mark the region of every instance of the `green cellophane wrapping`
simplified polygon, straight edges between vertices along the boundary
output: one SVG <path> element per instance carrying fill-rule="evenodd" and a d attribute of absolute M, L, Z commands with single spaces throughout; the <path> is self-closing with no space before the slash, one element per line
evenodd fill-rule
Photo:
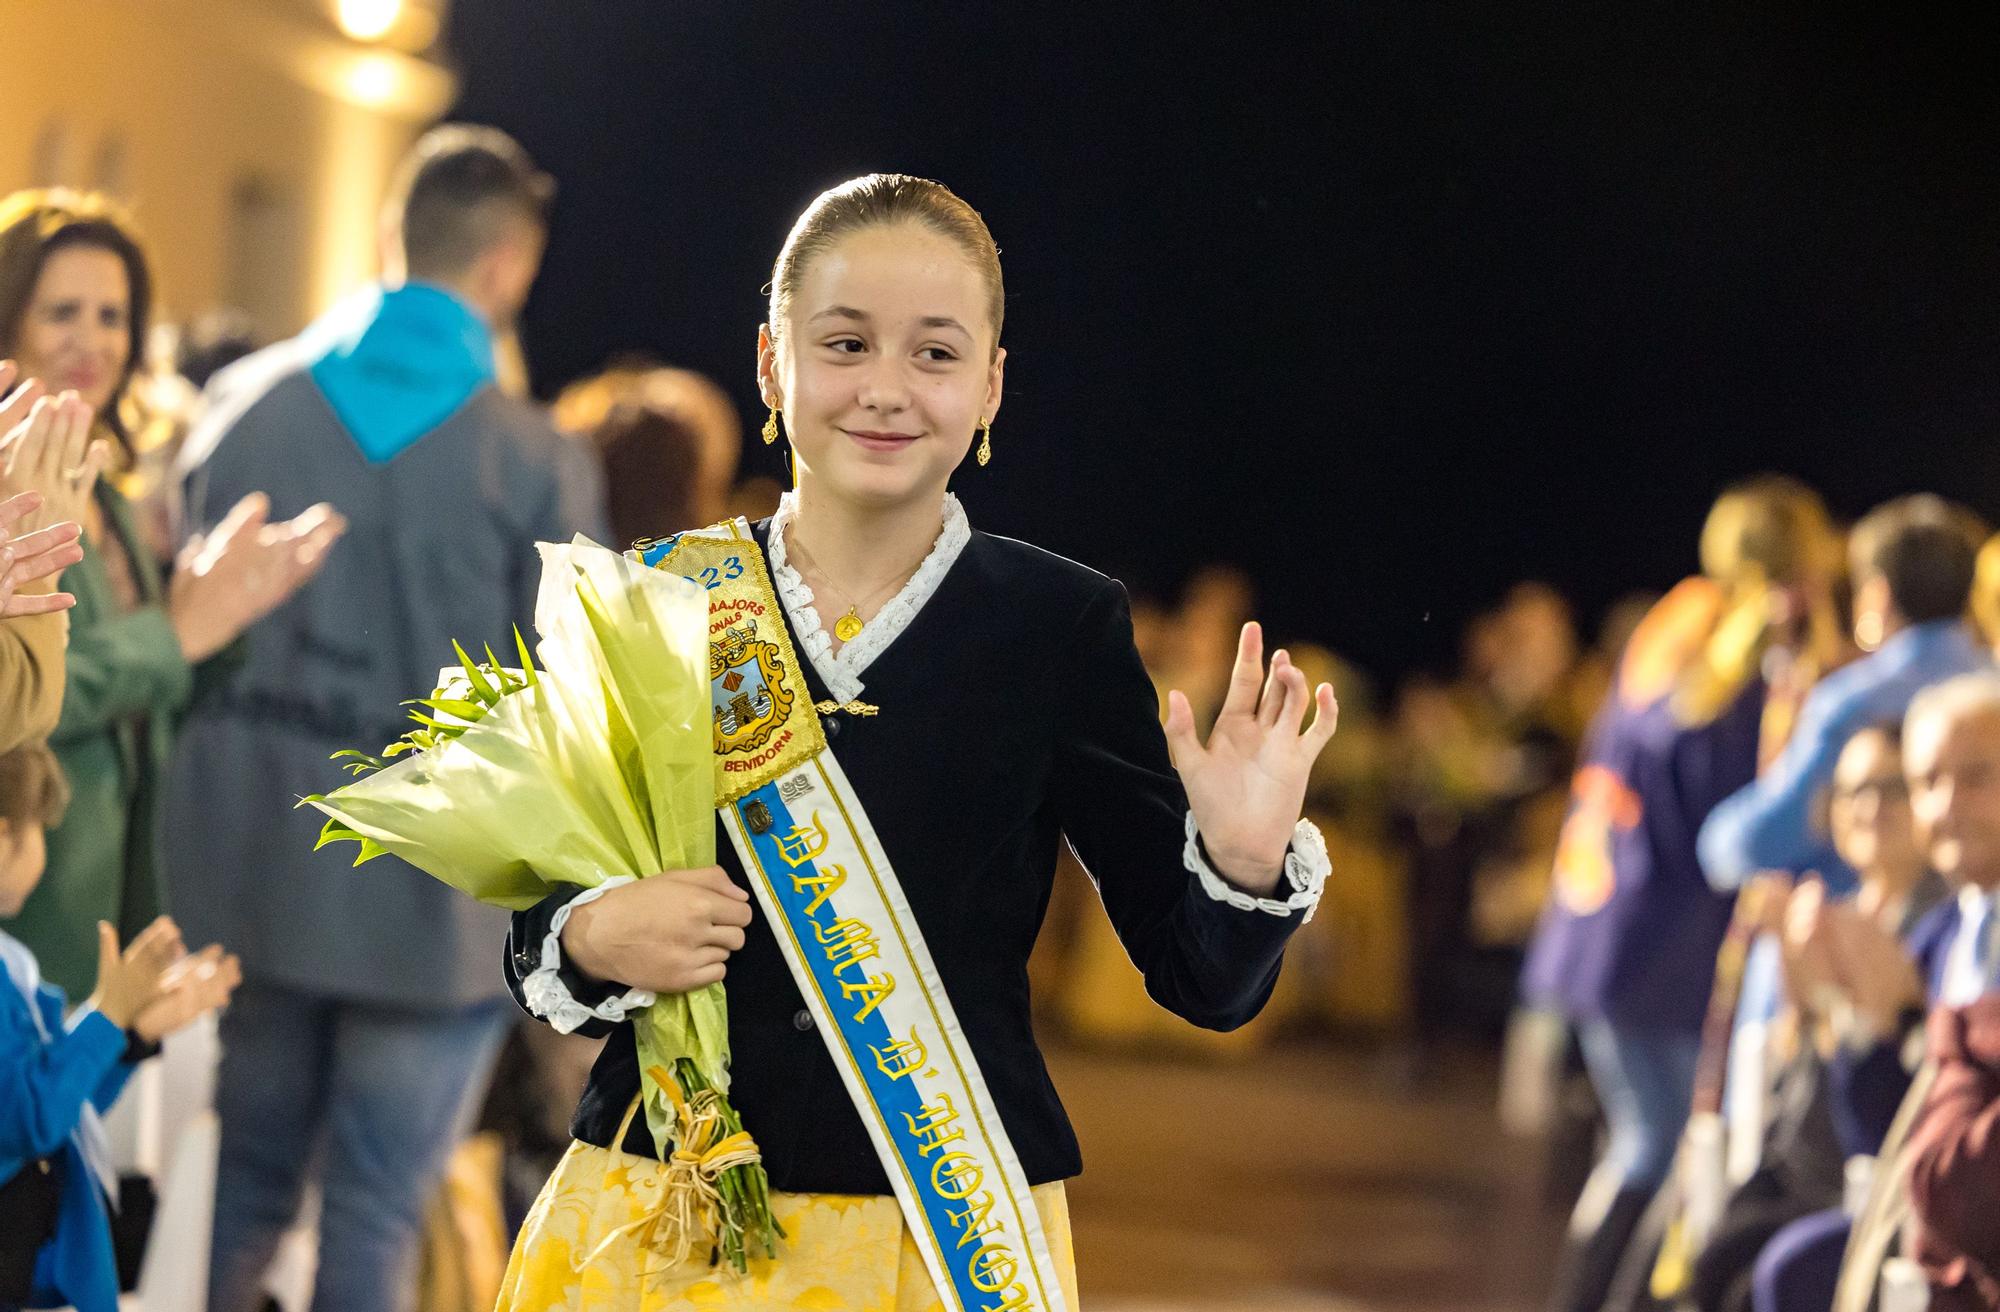
<path fill-rule="evenodd" d="M 525 684 L 451 727 L 455 735 L 402 755 L 369 775 L 307 802 L 333 819 L 322 841 L 364 839 L 362 860 L 386 852 L 487 903 L 520 911 L 561 887 L 592 888 L 611 878 L 715 864 L 715 795 L 706 593 L 671 572 L 652 569 L 579 537 L 569 545 L 542 544 L 543 572 L 536 609 L 538 671 L 525 672 Z M 729 1085 L 725 989 L 718 983 L 686 994 L 664 995 L 634 1018 L 645 1120 L 663 1160 L 676 1129 L 676 1107 L 653 1074 L 690 1060 L 704 1083 L 725 1094 Z M 467 680 L 494 684 L 494 670 L 469 665 L 444 675 L 461 690 L 438 695 L 463 712 Z"/>

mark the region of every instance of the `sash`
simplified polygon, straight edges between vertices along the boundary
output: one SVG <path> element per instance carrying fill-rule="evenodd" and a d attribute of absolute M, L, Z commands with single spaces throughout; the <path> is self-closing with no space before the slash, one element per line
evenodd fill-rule
<path fill-rule="evenodd" d="M 1060 1282 L 1026 1179 L 894 871 L 853 789 L 828 746 L 760 548 L 743 520 L 637 547 L 645 564 L 673 571 L 709 589 L 712 694 L 719 812 L 750 883 L 895 1191 L 909 1230 L 948 1309 L 958 1312 L 1067 1312 Z"/>

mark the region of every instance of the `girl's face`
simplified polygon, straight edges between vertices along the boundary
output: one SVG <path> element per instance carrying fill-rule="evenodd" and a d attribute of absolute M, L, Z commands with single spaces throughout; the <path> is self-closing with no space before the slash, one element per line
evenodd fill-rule
<path fill-rule="evenodd" d="M 1909 794 L 1899 753 L 1882 733 L 1866 730 L 1850 740 L 1838 758 L 1831 787 L 1829 818 L 1835 846 L 1843 859 L 1866 877 L 1895 879 L 1899 893 L 1920 874 L 1923 858 L 1915 837 Z"/>
<path fill-rule="evenodd" d="M 130 289 L 125 263 L 116 253 L 98 246 L 73 245 L 60 248 L 46 258 L 21 320 L 14 349 L 23 376 L 40 379 L 51 394 L 72 389 L 101 414 L 121 382 L 130 356 Z"/>
<path fill-rule="evenodd" d="M 879 507 L 941 497 L 949 476 L 967 454 L 982 421 L 990 422 L 1000 405 L 1005 351 L 996 351 L 985 282 L 955 243 L 916 224 L 873 226 L 847 234 L 807 264 L 781 324 L 768 326 L 760 335 L 759 379 L 765 402 L 781 409 L 804 485 L 854 505 Z"/>

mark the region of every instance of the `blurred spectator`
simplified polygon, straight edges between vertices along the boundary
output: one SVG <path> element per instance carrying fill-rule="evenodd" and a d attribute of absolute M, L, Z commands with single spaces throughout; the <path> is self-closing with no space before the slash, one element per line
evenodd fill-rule
<path fill-rule="evenodd" d="M 1600 622 L 1594 646 L 1580 657 L 1571 681 L 1571 692 L 1574 705 L 1580 713 L 1580 722 L 1586 726 L 1609 692 L 1615 672 L 1632 635 L 1660 598 L 1658 592 L 1641 590 L 1624 594 L 1606 610 Z"/>
<path fill-rule="evenodd" d="M 1295 644 L 1287 648 L 1311 687 L 1326 682 L 1334 687 L 1342 718 L 1340 732 L 1315 764 L 1306 799 L 1306 814 L 1319 825 L 1342 877 L 1337 888 L 1330 887 L 1316 920 L 1301 930 L 1288 952 L 1288 969 L 1298 989 L 1273 999 L 1296 998 L 1295 1010 L 1345 1032 L 1391 1034 L 1408 1020 L 1409 978 L 1405 861 L 1390 841 L 1388 825 L 1387 733 L 1376 692 L 1364 674 L 1332 652 L 1312 644 Z"/>
<path fill-rule="evenodd" d="M 1994 912 L 2000 872 L 2000 677 L 1989 671 L 1955 677 L 1916 695 L 1904 724 L 1904 766 L 1915 823 L 1931 865 L 1954 891 L 1913 936 L 1914 965 L 1845 973 L 1875 977 L 1870 999 L 1855 1002 L 1856 1029 L 1882 1037 L 1875 1047 L 1897 1049 L 1921 1020 L 1926 987 L 1937 1005 L 1930 1018 L 1930 1059 L 1914 1073 L 1898 1051 L 1855 1064 L 1848 1099 L 1883 1126 L 1869 1200 L 1854 1219 L 1851 1239 L 1831 1222 L 1817 1247 L 1782 1233 L 1759 1263 L 1758 1312 L 1828 1306 L 1828 1289 L 1836 1312 L 1862 1312 L 1874 1303 L 1886 1259 L 1904 1230 L 1933 1287 L 1933 1309 L 1993 1309 L 1992 1181 L 1989 1039 L 1984 1030 L 1996 984 Z M 1850 958 L 1877 957 L 1860 937 L 1840 947 Z M 1902 1107 L 1888 1123 L 1897 1095 L 1907 1088 Z"/>
<path fill-rule="evenodd" d="M 386 210 L 388 283 L 363 289 L 297 337 L 236 364 L 212 381 L 208 413 L 187 442 L 188 515 L 199 529 L 253 488 L 287 512 L 324 497 L 355 526 L 312 588 L 247 634 L 240 659 L 191 709 L 163 806 L 162 861 L 191 926 L 225 940 L 244 958 L 245 987 L 222 1023 L 224 1054 L 216 1096 L 223 1127 L 210 1284 L 215 1312 L 251 1312 L 280 1236 L 293 1222 L 310 1174 L 322 1185 L 315 1308 L 320 1312 L 395 1312 L 413 1297 L 415 1242 L 450 1149 L 469 1124 L 512 1012 L 493 960 L 507 917 L 388 857 L 355 874 L 337 853 L 313 853 L 318 821 L 293 805 L 342 781 L 329 755 L 345 747 L 375 750 L 402 733 L 392 708 L 432 688 L 456 641 L 512 651 L 514 630 L 530 634 L 540 567 L 535 542 L 604 533 L 596 463 L 533 408 L 496 388 L 492 339 L 516 317 L 540 265 L 551 185 L 513 140 L 495 130 L 449 126 L 429 132 L 404 165 Z"/>
<path fill-rule="evenodd" d="M 90 992 L 98 961 L 96 923 L 106 919 L 127 939 L 152 922 L 163 904 L 153 860 L 153 811 L 179 715 L 194 691 L 196 666 L 226 649 L 246 626 L 281 602 L 309 577 L 338 527 L 317 511 L 285 524 L 269 523 L 263 502 L 247 497 L 215 531 L 168 570 L 138 530 L 130 504 L 109 478 L 84 503 L 85 552 L 64 580 L 74 595 L 62 712 L 50 742 L 75 793 L 65 821 L 49 835 L 47 874 L 8 930 L 34 950 L 48 979 L 74 997 Z M 109 440 L 113 470 L 131 468 L 135 456 L 131 426 L 121 403 L 139 362 L 151 311 L 149 266 L 126 218 L 103 197 L 56 191 L 18 193 L 0 203 L 0 354 L 15 357 L 23 374 L 80 394 Z"/>
<path fill-rule="evenodd" d="M 177 373 L 198 391 L 206 388 L 209 382 L 224 369 L 258 350 L 261 345 L 248 316 L 239 310 L 219 308 L 208 311 L 194 319 L 179 337 L 174 365 Z"/>
<path fill-rule="evenodd" d="M 1220 711 L 1234 663 L 1237 639 L 1243 624 L 1252 618 L 1256 600 L 1253 586 L 1243 570 L 1227 565 L 1210 565 L 1197 572 L 1184 589 L 1170 642 L 1169 682 L 1187 694 L 1197 725 L 1205 729 Z"/>
<path fill-rule="evenodd" d="M 1631 638 L 1610 696 L 1590 729 L 1555 864 L 1554 893 L 1523 972 L 1524 998 L 1576 1023 L 1590 1075 L 1610 1125 L 1610 1141 L 1576 1208 L 1550 1307 L 1586 1312 L 1601 1305 L 1631 1234 L 1671 1166 L 1691 1097 L 1705 1007 L 1731 903 L 1702 880 L 1693 838 L 1708 809 L 1755 774 L 1764 706 L 1766 653 L 1793 634 L 1773 623 L 1775 594 L 1815 599 L 1826 593 L 1822 567 L 1833 531 L 1818 497 L 1792 480 L 1767 476 L 1724 492 L 1707 519 L 1701 541 L 1702 575 L 1682 582 L 1655 607 Z"/>
<path fill-rule="evenodd" d="M 725 518 L 740 456 L 741 424 L 732 402 L 711 380 L 694 371 L 636 364 L 621 364 L 566 388 L 553 408 L 556 422 L 565 432 L 584 437 L 595 447 L 603 464 L 613 542 L 620 546 L 713 524 Z"/>
<path fill-rule="evenodd" d="M 59 572 L 82 558 L 79 521 L 107 452 L 101 443 L 89 443 L 90 412 L 79 398 L 45 399 L 40 384 L 32 379 L 13 387 L 19 372 L 11 361 L 0 361 L 0 546 L 12 554 L 11 563 L 0 574 L 0 752 L 45 739 L 58 722 L 64 685 L 63 662 L 68 620 L 61 612 L 75 605 L 73 595 L 54 591 Z"/>
<path fill-rule="evenodd" d="M 1844 938 L 1824 904 L 1823 886 L 1813 880 L 1794 892 L 1782 880 L 1756 887 L 1760 921 L 1782 936 L 1786 1009 L 1780 1027 L 1782 1054 L 1761 1161 L 1747 1180 L 1734 1190 L 1695 1264 L 1690 1295 L 1702 1312 L 1748 1312 L 1754 1263 L 1767 1242 L 1786 1224 L 1813 1213 L 1843 1206 L 1848 1155 L 1839 1124 L 1856 1120 L 1840 1100 L 1827 1066 L 1837 1056 L 1836 1015 L 1855 1003 L 1841 983 L 1855 973 L 1839 949 Z M 1848 741 L 1837 760 L 1827 809 L 1835 848 L 1862 879 L 1852 911 L 1895 940 L 1905 939 L 1947 894 L 1942 880 L 1928 869 L 1916 835 L 1902 766 L 1900 722 L 1865 728 Z"/>
<path fill-rule="evenodd" d="M 2000 534 L 1994 534 L 1985 540 L 1976 556 L 1974 581 L 1970 604 L 1970 612 L 1980 640 L 1991 650 L 2000 651 Z"/>
<path fill-rule="evenodd" d="M 1909 1249 L 1924 1269 L 1932 1288 L 1930 1312 L 1993 1312 L 2000 1307 L 2000 1171 L 2000 997 L 1989 991 L 1961 1008 L 1941 1008 L 1929 1021 L 1929 1052 L 1938 1072 L 1922 1107 L 1911 1141 L 1910 1187 L 1913 1224 Z"/>
<path fill-rule="evenodd" d="M 1529 582 L 1512 588 L 1500 607 L 1475 618 L 1466 629 L 1460 675 L 1448 686 L 1421 677 L 1406 684 L 1398 706 L 1393 795 L 1396 838 L 1409 854 L 1408 911 L 1409 961 L 1415 1048 L 1410 1055 L 1420 1063 L 1448 1031 L 1497 1032 L 1507 1009 L 1521 951 L 1545 897 L 1550 866 L 1565 807 L 1565 785 L 1583 723 L 1576 686 L 1579 662 L 1574 624 L 1568 604 L 1546 584 Z"/>
<path fill-rule="evenodd" d="M 1802 680 L 1778 674 L 1797 708 L 1789 740 L 1754 781 L 1720 804 L 1702 827 L 1697 846 L 1706 876 L 1720 889 L 1732 888 L 1759 870 L 1817 874 L 1836 898 L 1854 889 L 1855 876 L 1830 843 L 1823 801 L 1839 751 L 1853 732 L 1877 720 L 1900 717 L 1920 690 L 1967 671 L 1991 668 L 1991 653 L 1975 639 L 1966 620 L 1977 550 L 1986 535 L 1967 511 L 1931 495 L 1902 497 L 1874 510 L 1855 527 L 1847 542 L 1854 609 L 1853 637 L 1866 655 L 1802 691 Z M 1776 942 L 1767 934 L 1754 944 L 1742 969 L 1734 1034 L 1752 1037 L 1778 1010 L 1780 956 Z M 1753 1132 L 1763 1121 L 1770 1074 L 1757 1062 L 1736 1061 L 1730 1065 L 1725 1103 L 1733 1125 Z M 1899 1076 L 1890 1095 L 1875 1100 L 1885 1121 L 1902 1087 Z M 1878 943 L 1885 959 L 1900 956 L 1892 940 Z M 1827 1232 L 1814 1238 L 1821 1247 L 1833 1241 Z M 1880 1128 L 1865 1137 L 1879 1142 Z"/>
<path fill-rule="evenodd" d="M 1852 531 L 1849 548 L 1855 612 L 1854 640 L 1868 656 L 1819 681 L 1805 697 L 1785 749 L 1757 779 L 1719 805 L 1705 823 L 1699 839 L 1702 868 L 1717 888 L 1732 889 L 1760 870 L 1817 871 L 1840 892 L 1853 887 L 1853 875 L 1837 855 L 1815 810 L 1842 746 L 1861 726 L 1901 715 L 1917 691 L 1952 676 L 1992 665 L 1992 655 L 1976 641 L 1965 621 L 1977 550 L 1985 535 L 1968 534 L 1968 513 L 1932 495 L 1901 497 L 1871 512 Z"/>
<path fill-rule="evenodd" d="M 213 947 L 191 958 L 183 953 L 178 929 L 161 917 L 122 951 L 109 925 L 97 927 L 101 954 L 96 991 L 71 1013 L 63 991 L 43 982 L 33 951 L 0 931 L 0 1223 L 0 1306 L 73 1306 L 80 1312 L 116 1312 L 120 1301 L 109 1211 L 118 1195 L 109 1144 L 100 1116 L 117 1100 L 136 1063 L 157 1052 L 159 1041 L 225 1002 L 239 978 L 237 963 Z M 46 830 L 60 821 L 69 796 L 60 768 L 47 748 L 37 744 L 0 755 L 0 916 L 18 910 L 44 872 Z"/>
<path fill-rule="evenodd" d="M 2000 1032 L 2000 935 L 1995 929 L 2000 912 L 2000 680 L 1990 676 L 1939 688 L 1912 707 L 1907 764 L 1914 791 L 1912 799 L 1938 858 L 1957 889 L 1957 929 L 1944 961 L 1938 997 L 1942 1005 L 1930 1021 L 1930 1053 L 1937 1073 L 1921 1105 L 1909 1142 L 1909 1184 L 1913 1223 L 1909 1247 L 1931 1280 L 1933 1312 L 1989 1312 L 2000 1307 L 2000 1230 L 1993 1224 L 2000 1202 Z"/>
<path fill-rule="evenodd" d="M 1483 699 L 1491 734 L 1503 752 L 1504 776 L 1486 826 L 1487 838 L 1473 866 L 1464 914 L 1471 943 L 1498 958 L 1501 981 L 1485 991 L 1495 998 L 1488 1010 L 1499 1010 L 1519 967 L 1516 951 L 1528 940 L 1547 893 L 1550 870 L 1567 805 L 1567 783 L 1577 747 L 1595 705 L 1581 706 L 1575 690 L 1580 653 L 1569 603 L 1545 584 L 1530 582 L 1512 588 L 1496 618 L 1498 652 L 1487 673 Z"/>
<path fill-rule="evenodd" d="M 1455 1019 L 1463 1018 L 1469 982 L 1465 976 L 1473 870 L 1491 841 L 1493 810 L 1506 785 L 1509 770 L 1504 746 L 1490 734 L 1465 684 L 1456 689 L 1426 675 L 1407 680 L 1397 698 L 1392 745 L 1393 838 L 1408 856 L 1407 934 L 1415 1057 L 1421 1057 Z M 1468 652 L 1476 652 L 1484 634 L 1493 632 L 1491 616 L 1477 620 L 1468 635 Z"/>
<path fill-rule="evenodd" d="M 776 512 L 783 494 L 782 486 L 774 479 L 764 476 L 752 476 L 739 484 L 729 493 L 724 518 L 747 518 L 753 522 L 768 518 Z"/>

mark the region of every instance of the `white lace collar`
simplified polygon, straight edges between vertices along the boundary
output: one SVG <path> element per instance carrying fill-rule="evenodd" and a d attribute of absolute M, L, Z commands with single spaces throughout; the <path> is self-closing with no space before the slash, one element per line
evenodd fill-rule
<path fill-rule="evenodd" d="M 934 546 L 902 589 L 879 609 L 855 639 L 834 652 L 832 635 L 825 630 L 813 605 L 814 595 L 798 571 L 789 563 L 785 530 L 797 513 L 797 492 L 786 492 L 770 522 L 768 551 L 774 582 L 796 638 L 833 699 L 844 702 L 858 698 L 865 687 L 861 677 L 870 664 L 900 636 L 934 594 L 970 539 L 969 519 L 956 496 L 946 493 L 941 530 Z"/>

